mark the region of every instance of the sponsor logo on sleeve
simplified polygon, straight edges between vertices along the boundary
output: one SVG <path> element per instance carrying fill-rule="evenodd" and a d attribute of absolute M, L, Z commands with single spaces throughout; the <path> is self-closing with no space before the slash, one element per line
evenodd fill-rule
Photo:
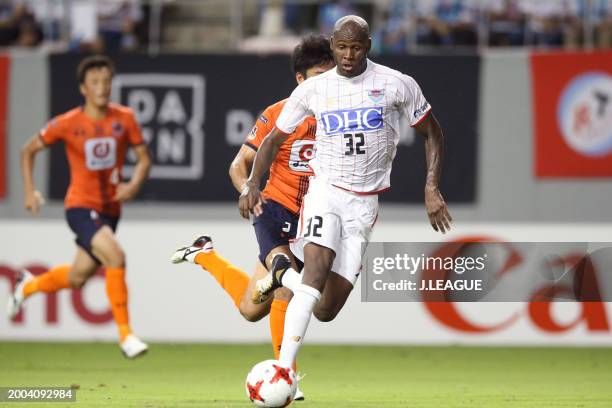
<path fill-rule="evenodd" d="M 259 128 L 255 125 L 249 133 L 247 139 L 250 140 L 254 140 L 256 137 L 258 129 Z"/>
<path fill-rule="evenodd" d="M 324 112 L 321 116 L 325 131 L 327 135 L 331 135 L 339 133 L 360 131 L 361 132 L 370 132 L 375 131 L 384 127 L 384 118 L 383 107 L 368 107 L 362 108 Z"/>
<path fill-rule="evenodd" d="M 425 102 L 422 106 L 415 110 L 413 115 L 415 119 L 417 119 L 421 117 L 429 110 L 430 106 L 428 102 Z"/>
<path fill-rule="evenodd" d="M 260 115 L 258 119 L 263 123 L 266 124 L 268 124 L 269 120 L 263 115 Z"/>

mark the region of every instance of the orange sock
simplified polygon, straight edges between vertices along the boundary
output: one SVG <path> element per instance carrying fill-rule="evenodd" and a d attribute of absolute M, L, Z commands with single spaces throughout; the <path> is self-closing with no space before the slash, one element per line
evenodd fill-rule
<path fill-rule="evenodd" d="M 249 276 L 243 271 L 236 267 L 220 256 L 214 251 L 206 253 L 202 252 L 196 255 L 194 261 L 209 272 L 217 281 L 222 288 L 227 292 L 232 299 L 237 308 L 239 307 L 241 299 L 248 286 L 249 280 Z"/>
<path fill-rule="evenodd" d="M 270 331 L 272 343 L 275 359 L 279 359 L 282 342 L 283 338 L 285 318 L 286 310 L 288 306 L 288 301 L 278 299 L 274 299 L 271 304 L 269 323 L 270 321 Z M 297 365 L 295 361 L 292 368 L 297 372 Z"/>
<path fill-rule="evenodd" d="M 125 268 L 116 268 L 106 267 L 106 290 L 114 318 L 119 330 L 120 341 L 123 341 L 127 335 L 131 334 L 131 329 L 129 325 L 129 320 L 127 304 L 128 298 L 128 292 L 125 280 Z"/>
<path fill-rule="evenodd" d="M 43 274 L 36 277 L 25 285 L 23 291 L 25 298 L 37 292 L 43 292 L 47 293 L 70 287 L 69 277 L 68 276 L 72 265 L 60 265 L 52 268 Z"/>

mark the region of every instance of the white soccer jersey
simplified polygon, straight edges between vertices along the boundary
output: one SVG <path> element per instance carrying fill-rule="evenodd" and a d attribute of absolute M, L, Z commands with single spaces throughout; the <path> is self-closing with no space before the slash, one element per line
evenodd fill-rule
<path fill-rule="evenodd" d="M 367 68 L 361 75 L 351 78 L 341 76 L 334 69 L 305 81 L 294 90 L 277 120 L 276 126 L 280 131 L 291 134 L 307 115 L 314 115 L 317 120 L 315 155 L 310 164 L 317 177 L 324 178 L 337 187 L 360 193 L 375 193 L 389 188 L 392 163 L 399 138 L 399 115 L 406 114 L 412 127 L 416 125 L 432 110 L 415 79 L 400 72 L 367 60 Z"/>

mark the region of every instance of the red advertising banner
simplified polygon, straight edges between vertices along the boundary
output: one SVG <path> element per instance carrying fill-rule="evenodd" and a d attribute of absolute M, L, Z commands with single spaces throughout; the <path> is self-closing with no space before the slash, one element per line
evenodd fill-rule
<path fill-rule="evenodd" d="M 612 52 L 579 52 L 535 53 L 531 55 L 531 59 L 535 146 L 535 173 L 537 178 L 612 177 Z"/>
<path fill-rule="evenodd" d="M 0 199 L 5 198 L 6 194 L 8 163 L 7 164 L 8 158 L 6 154 L 7 140 L 7 130 L 8 122 L 7 117 L 8 111 L 9 79 L 10 57 L 6 55 L 0 55 Z"/>

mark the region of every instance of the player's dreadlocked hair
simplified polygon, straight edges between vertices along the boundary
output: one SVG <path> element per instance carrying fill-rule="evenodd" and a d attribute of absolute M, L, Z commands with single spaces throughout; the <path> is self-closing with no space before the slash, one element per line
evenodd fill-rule
<path fill-rule="evenodd" d="M 85 80 L 86 73 L 91 69 L 107 67 L 111 72 L 111 74 L 114 74 L 115 68 L 113 63 L 110 58 L 102 55 L 94 55 L 84 58 L 79 64 L 77 70 L 77 80 L 79 84 L 83 84 Z"/>
<path fill-rule="evenodd" d="M 333 62 L 333 55 L 330 46 L 329 39 L 321 35 L 308 35 L 302 39 L 299 45 L 294 49 L 291 60 L 292 68 L 294 75 L 299 72 L 304 76 L 306 76 L 306 71 L 310 68 L 331 62 Z"/>

